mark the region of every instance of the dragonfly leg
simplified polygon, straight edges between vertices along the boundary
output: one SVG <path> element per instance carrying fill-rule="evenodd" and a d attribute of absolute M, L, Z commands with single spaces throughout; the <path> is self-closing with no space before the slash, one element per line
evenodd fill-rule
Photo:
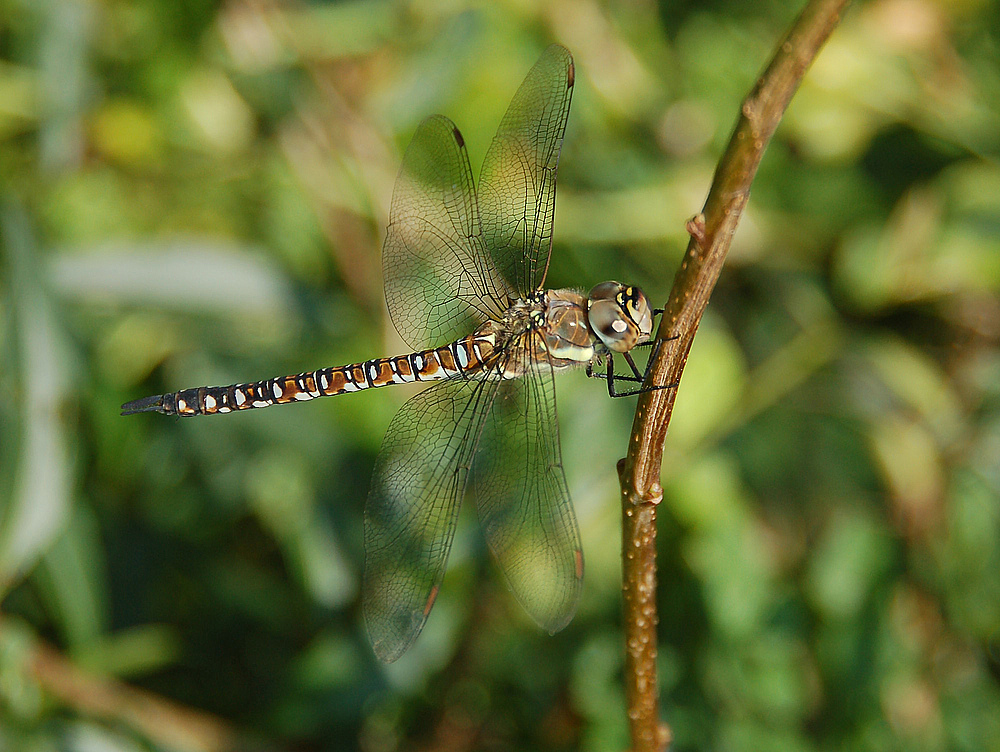
<path fill-rule="evenodd" d="M 677 387 L 677 383 L 665 385 L 639 386 L 640 388 L 627 391 L 617 391 L 614 387 L 614 381 L 643 384 L 648 373 L 651 364 L 654 360 L 664 340 L 656 340 L 645 344 L 653 346 L 653 351 L 650 355 L 649 361 L 644 372 L 639 371 L 629 353 L 623 354 L 636 376 L 615 375 L 613 369 L 613 358 L 609 355 L 608 374 L 595 374 L 595 377 L 608 378 L 609 395 L 614 398 L 633 396 L 647 392 Z"/>
<path fill-rule="evenodd" d="M 607 369 L 606 376 L 609 396 L 613 398 L 617 396 L 614 384 L 615 373 L 614 372 L 614 357 L 609 353 L 607 363 Z"/>
<path fill-rule="evenodd" d="M 658 391 L 658 390 L 675 388 L 680 383 L 673 383 L 675 384 L 661 385 L 654 385 L 624 392 L 617 391 L 610 393 L 610 397 L 617 398 L 634 396 L 649 392 Z"/>
<path fill-rule="evenodd" d="M 640 379 L 644 378 L 645 374 L 640 372 L 631 356 L 632 355 L 628 352 L 623 353 L 623 357 L 626 361 L 630 367 L 635 376 Z"/>
<path fill-rule="evenodd" d="M 680 335 L 673 335 L 669 337 L 661 339 L 651 339 L 637 344 L 632 348 L 633 350 L 648 347 L 655 347 L 659 348 L 660 343 L 673 341 L 679 338 Z"/>
<path fill-rule="evenodd" d="M 590 378 L 603 379 L 607 381 L 609 393 L 611 397 L 625 396 L 617 392 L 615 388 L 615 382 L 642 383 L 641 374 L 640 377 L 624 375 L 615 375 L 613 364 L 613 359 L 609 353 L 606 372 L 595 371 L 592 364 L 588 364 L 586 371 L 586 375 Z"/>
<path fill-rule="evenodd" d="M 620 396 L 620 393 L 616 391 L 615 386 L 614 360 L 613 356 L 609 352 L 607 364 L 607 371 L 606 376 L 609 396 L 613 398 Z M 631 381 L 635 377 L 629 377 L 623 376 L 619 378 L 623 381 L 627 379 Z"/>
<path fill-rule="evenodd" d="M 637 369 L 634 369 L 638 375 L 625 375 L 615 374 L 613 356 L 608 353 L 607 366 L 605 373 L 593 370 L 592 364 L 587 366 L 587 377 L 605 379 L 608 385 L 608 392 L 610 397 L 615 398 L 635 395 L 650 390 L 638 389 L 623 392 L 616 390 L 616 382 L 620 383 L 625 382 L 633 384 L 641 384 L 644 377 Z"/>

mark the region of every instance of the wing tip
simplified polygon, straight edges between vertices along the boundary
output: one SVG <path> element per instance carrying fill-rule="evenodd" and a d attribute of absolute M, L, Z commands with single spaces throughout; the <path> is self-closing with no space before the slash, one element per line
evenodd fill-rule
<path fill-rule="evenodd" d="M 539 60 L 539 62 L 547 56 L 552 55 L 559 59 L 564 57 L 567 69 L 566 76 L 567 90 L 573 88 L 575 81 L 575 65 L 573 56 L 569 49 L 558 43 L 553 43 L 543 52 L 542 56 Z"/>
<path fill-rule="evenodd" d="M 388 664 L 393 663 L 399 659 L 413 644 L 422 631 L 427 619 L 427 612 L 414 612 L 411 617 L 411 622 L 407 628 L 397 631 L 387 628 L 385 624 L 379 626 L 373 623 L 373 619 L 366 614 L 366 622 L 370 644 L 375 655 L 381 662 Z"/>
<path fill-rule="evenodd" d="M 389 664 L 394 662 L 399 659 L 409 645 L 404 645 L 385 639 L 381 640 L 372 640 L 371 643 L 373 651 L 377 658 L 384 663 Z"/>

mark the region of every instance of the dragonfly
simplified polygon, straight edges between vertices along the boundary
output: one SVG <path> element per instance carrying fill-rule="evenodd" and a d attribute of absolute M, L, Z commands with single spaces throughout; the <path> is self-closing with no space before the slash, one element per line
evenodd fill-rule
<path fill-rule="evenodd" d="M 437 114 L 421 122 L 405 152 L 392 197 L 382 260 L 385 296 L 391 321 L 412 352 L 249 383 L 187 389 L 125 403 L 121 414 L 152 412 L 181 416 L 212 415 L 309 400 L 395 384 L 430 382 L 428 387 L 406 401 L 390 423 L 374 467 L 364 518 L 365 569 L 360 597 L 375 656 L 388 663 L 401 657 L 421 632 L 439 592 L 456 529 L 459 507 L 467 493 L 474 496 L 485 541 L 516 600 L 543 629 L 555 634 L 575 615 L 584 569 L 580 535 L 561 459 L 553 376 L 557 372 L 584 366 L 589 376 L 605 378 L 612 397 L 638 393 L 642 388 L 616 389 L 616 379 L 642 385 L 645 376 L 629 355 L 633 348 L 649 343 L 655 313 L 641 289 L 609 280 L 588 291 L 543 288 L 551 253 L 557 167 L 575 82 L 573 56 L 555 44 L 544 51 L 515 94 L 486 155 L 476 190 L 464 139 L 452 120 Z M 615 375 L 614 355 L 625 357 L 631 373 Z"/>

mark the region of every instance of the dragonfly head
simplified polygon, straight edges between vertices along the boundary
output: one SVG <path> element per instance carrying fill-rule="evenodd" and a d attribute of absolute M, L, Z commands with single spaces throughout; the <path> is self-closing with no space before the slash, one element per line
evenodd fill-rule
<path fill-rule="evenodd" d="M 647 341 L 651 336 L 653 315 L 651 306 L 644 293 L 637 287 L 610 281 L 595 286 L 589 294 L 588 307 L 588 317 L 591 328 L 610 351 L 621 353 L 629 351 L 637 344 Z"/>

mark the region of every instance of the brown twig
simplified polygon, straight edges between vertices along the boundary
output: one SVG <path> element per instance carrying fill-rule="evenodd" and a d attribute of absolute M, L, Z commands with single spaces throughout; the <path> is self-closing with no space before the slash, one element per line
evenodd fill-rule
<path fill-rule="evenodd" d="M 114 679 L 93 674 L 82 669 L 50 646 L 39 640 L 30 645 L 25 653 L 23 667 L 27 675 L 52 697 L 67 707 L 85 716 L 102 719 L 135 731 L 159 747 L 180 752 L 230 752 L 236 750 L 265 750 L 264 746 L 243 736 L 224 722 L 206 713 L 188 708 L 143 690 L 135 688 Z M 0 618 L 0 638 L 11 631 L 12 626 L 8 620 Z"/>
<path fill-rule="evenodd" d="M 691 239 L 676 278 L 656 336 L 661 342 L 650 370 L 649 385 L 676 385 L 680 380 L 695 333 L 719 275 L 764 150 L 809 65 L 838 22 L 850 0 L 811 0 L 789 30 L 760 79 L 742 104 L 741 114 L 728 146 L 718 166 L 703 211 L 687 224 Z M 618 464 L 623 508 L 623 592 L 626 651 L 625 677 L 632 752 L 659 752 L 670 744 L 670 730 L 659 718 L 656 664 L 656 509 L 664 493 L 659 481 L 664 443 L 677 389 L 648 391 L 640 397 L 626 458 Z"/>

